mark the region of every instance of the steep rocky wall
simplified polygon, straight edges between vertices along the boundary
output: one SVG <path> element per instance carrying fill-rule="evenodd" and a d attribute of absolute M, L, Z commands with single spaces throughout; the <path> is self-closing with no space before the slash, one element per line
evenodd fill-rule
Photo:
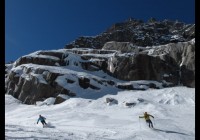
<path fill-rule="evenodd" d="M 167 63 L 159 58 L 160 57 L 155 57 L 142 54 L 138 54 L 130 57 L 123 57 L 115 56 L 114 58 L 110 58 L 108 66 L 109 65 L 110 66 L 111 65 L 115 67 L 111 67 L 109 71 L 110 71 L 113 76 L 119 79 L 131 81 L 134 80 L 152 80 L 161 81 L 165 80 L 165 81 L 173 83 L 174 85 L 178 84 L 178 79 L 177 70 L 180 68 L 176 65 L 170 65 L 170 63 Z M 170 75 L 170 78 L 166 79 L 165 75 Z"/>
<path fill-rule="evenodd" d="M 107 41 L 108 42 L 112 41 L 121 42 L 129 42 L 136 46 L 144 46 L 142 47 L 157 45 L 161 45 L 165 44 L 181 42 L 188 41 L 194 38 L 195 38 L 195 24 L 188 24 L 181 22 L 177 21 L 165 20 L 162 21 L 150 20 L 146 23 L 140 20 L 135 19 L 131 19 L 120 23 L 116 23 L 102 33 L 96 36 L 92 37 L 85 37 L 83 36 L 78 38 L 72 42 L 68 44 L 64 47 L 68 49 L 73 48 L 92 48 L 101 49 Z"/>
<path fill-rule="evenodd" d="M 36 69 L 38 70 L 27 68 L 25 66 L 20 68 L 21 71 L 21 72 L 20 72 L 11 71 L 9 75 L 6 79 L 5 81 L 6 87 L 6 94 L 8 94 L 12 95 L 16 98 L 22 101 L 23 103 L 28 104 L 35 104 L 37 100 L 38 101 L 42 101 L 47 98 L 52 97 L 57 97 L 59 93 L 64 94 L 70 96 L 75 96 L 76 94 L 68 90 L 63 88 L 62 86 L 58 85 L 55 81 L 58 76 L 62 75 L 63 74 L 49 72 L 43 69 Z M 19 75 L 22 71 L 23 74 Z M 26 70 L 29 69 L 28 71 Z"/>
<path fill-rule="evenodd" d="M 192 40 L 187 42 L 171 43 L 167 45 L 160 46 L 156 48 L 152 49 L 150 55 L 154 56 L 155 55 L 159 56 L 161 59 L 169 63 L 169 64 L 173 64 L 178 66 L 179 80 L 180 83 L 186 86 L 193 87 L 195 87 L 195 41 L 194 39 Z"/>

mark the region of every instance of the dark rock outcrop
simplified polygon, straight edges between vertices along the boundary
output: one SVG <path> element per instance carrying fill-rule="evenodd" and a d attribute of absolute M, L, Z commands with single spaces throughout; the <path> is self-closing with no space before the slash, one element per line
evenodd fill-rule
<path fill-rule="evenodd" d="M 162 60 L 158 57 L 155 57 L 147 55 L 142 54 L 138 54 L 130 57 L 123 57 L 117 56 L 113 59 L 111 59 L 115 61 L 110 61 L 110 63 L 114 63 L 116 67 L 113 67 L 111 71 L 116 78 L 124 80 L 151 80 L 162 81 L 164 76 L 162 75 L 172 73 L 174 78 L 167 82 L 169 82 L 176 83 L 177 85 L 178 78 L 176 73 L 179 68 L 179 67 L 170 63 L 168 63 Z"/>
<path fill-rule="evenodd" d="M 121 42 L 129 42 L 136 46 L 144 46 L 161 45 L 170 43 L 174 43 L 188 41 L 194 38 L 195 36 L 195 24 L 186 24 L 182 22 L 169 20 L 157 21 L 156 20 L 152 18 L 147 22 L 146 23 L 141 20 L 132 19 L 132 18 L 124 22 L 118 23 L 117 23 L 113 25 L 108 29 L 104 32 L 94 37 L 80 37 L 71 43 L 66 45 L 65 48 L 69 49 L 72 48 L 92 48 L 101 49 L 107 41 L 108 42 L 112 41 Z"/>
<path fill-rule="evenodd" d="M 126 102 L 124 102 L 124 105 L 127 107 L 134 107 L 136 104 L 137 103 L 131 102 L 132 103 Z"/>
<path fill-rule="evenodd" d="M 105 101 L 108 105 L 117 104 L 118 104 L 118 101 L 116 99 L 112 98 L 106 98 L 106 101 Z"/>
<path fill-rule="evenodd" d="M 63 96 L 59 94 L 56 98 L 54 104 L 59 104 L 67 100 L 65 96 L 64 98 Z M 69 98 L 69 97 L 68 96 L 68 98 Z"/>
<path fill-rule="evenodd" d="M 47 75 L 42 75 L 45 77 L 40 76 L 36 73 L 35 74 L 31 73 L 33 71 L 28 71 L 30 72 L 25 74 L 27 74 L 26 77 L 20 76 L 19 78 L 18 73 L 11 71 L 9 75 L 6 80 L 6 93 L 9 94 L 13 95 L 16 98 L 20 100 L 24 103 L 29 104 L 35 104 L 36 101 L 42 101 L 49 97 L 56 97 L 59 93 L 67 95 L 71 97 L 76 96 L 76 94 L 58 85 L 55 81 L 58 75 L 60 75 L 61 74 L 48 72 Z M 36 72 L 40 71 L 38 70 L 34 72 Z"/>
<path fill-rule="evenodd" d="M 154 49 L 151 53 L 152 57 L 154 55 L 159 55 L 160 58 L 165 61 L 168 65 L 172 65 L 174 68 L 176 65 L 176 69 L 174 70 L 178 71 L 173 73 L 177 73 L 179 79 L 178 80 L 179 84 L 183 84 L 185 86 L 191 87 L 195 87 L 195 43 L 193 39 L 192 41 L 186 42 L 180 42 L 175 44 L 173 43 L 155 48 Z M 167 78 L 171 77 L 170 76 L 166 77 Z M 171 72 L 170 74 L 172 74 Z M 160 55 L 161 54 L 163 55 Z"/>
<path fill-rule="evenodd" d="M 84 88 L 85 89 L 89 87 L 90 87 L 90 79 L 84 77 L 80 77 L 79 79 L 79 83 L 80 87 Z"/>

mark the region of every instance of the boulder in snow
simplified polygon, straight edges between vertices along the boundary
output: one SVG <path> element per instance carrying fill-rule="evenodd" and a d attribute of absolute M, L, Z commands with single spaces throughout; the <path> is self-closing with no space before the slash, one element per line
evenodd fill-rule
<path fill-rule="evenodd" d="M 56 98 L 54 104 L 59 104 L 65 101 L 71 97 L 68 96 L 63 94 L 59 94 Z"/>
<path fill-rule="evenodd" d="M 48 98 L 42 102 L 43 101 L 37 101 L 36 104 L 37 106 L 48 105 L 53 105 L 55 101 L 55 98 L 51 97 L 49 98 Z"/>
<path fill-rule="evenodd" d="M 136 103 L 132 102 L 125 102 L 124 100 L 123 104 L 127 107 L 132 107 L 136 105 Z"/>
<path fill-rule="evenodd" d="M 118 101 L 116 99 L 112 98 L 106 98 L 106 101 L 107 105 L 118 104 Z"/>

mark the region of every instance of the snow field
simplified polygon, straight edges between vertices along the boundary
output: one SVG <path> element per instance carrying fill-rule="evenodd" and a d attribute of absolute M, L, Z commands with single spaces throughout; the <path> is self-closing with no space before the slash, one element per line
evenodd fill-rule
<path fill-rule="evenodd" d="M 128 140 L 132 139 L 137 140 L 171 140 L 169 139 L 178 140 L 195 140 L 195 88 L 178 87 L 174 87 L 170 88 L 151 90 L 151 89 L 144 91 L 123 91 L 110 95 L 106 95 L 100 98 L 96 99 L 71 98 L 60 104 L 56 105 L 45 105 L 41 106 L 20 104 L 20 102 L 9 95 L 5 95 L 5 139 L 46 139 L 69 140 Z M 156 118 L 152 119 L 155 129 L 149 129 L 144 119 L 139 119 L 139 116 L 142 116 L 145 110 Z M 51 124 L 51 128 L 42 128 L 42 123 L 36 124 L 39 114 L 43 115 L 47 118 L 47 122 Z M 118 100 L 118 104 L 109 105 L 104 102 L 107 97 L 110 97 Z M 124 102 L 136 102 L 135 106 L 130 107 L 124 106 Z"/>

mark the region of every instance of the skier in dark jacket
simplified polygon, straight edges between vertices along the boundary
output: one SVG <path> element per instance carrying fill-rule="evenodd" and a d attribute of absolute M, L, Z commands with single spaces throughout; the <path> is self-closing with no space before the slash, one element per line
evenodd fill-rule
<path fill-rule="evenodd" d="M 45 120 L 46 118 L 40 115 L 39 116 L 37 123 L 37 125 L 40 120 L 41 122 L 43 125 L 43 126 L 48 124 L 45 122 Z"/>
<path fill-rule="evenodd" d="M 149 128 L 151 124 L 152 129 L 153 127 L 153 125 L 151 119 L 150 121 L 150 116 L 154 118 L 155 117 L 149 114 L 148 115 L 146 111 L 144 114 L 144 116 L 139 116 L 139 118 L 145 118 L 146 122 L 149 123 Z"/>

